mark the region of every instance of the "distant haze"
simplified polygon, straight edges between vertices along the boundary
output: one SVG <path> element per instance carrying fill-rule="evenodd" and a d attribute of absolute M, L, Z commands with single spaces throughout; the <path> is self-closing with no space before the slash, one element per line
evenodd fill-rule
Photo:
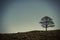
<path fill-rule="evenodd" d="M 60 24 L 59 26 L 60 22 L 59 20 L 60 20 L 59 16 L 60 18 L 59 9 L 59 2 L 58 4 L 59 1 L 58 0 L 52 1 L 54 0 L 49 1 L 45 0 L 44 1 L 40 0 L 39 2 L 39 0 L 35 0 L 34 2 L 34 0 L 30 1 L 25 0 L 27 1 L 22 0 L 24 1 L 20 0 L 19 2 L 18 0 L 12 1 L 13 0 L 9 1 L 4 1 L 0 2 L 3 3 L 0 5 L 2 5 L 1 9 L 2 7 L 2 12 L 1 16 L 2 14 L 1 19 L 1 24 L 2 24 L 0 28 L 0 33 L 9 33 L 20 32 L 24 32 L 34 30 L 44 30 L 46 29 L 42 27 L 41 24 L 38 23 L 40 22 L 42 17 L 47 16 L 51 17 L 53 20 L 55 24 L 55 27 L 50 28 L 49 26 L 48 30 L 51 30 L 60 29 Z"/>

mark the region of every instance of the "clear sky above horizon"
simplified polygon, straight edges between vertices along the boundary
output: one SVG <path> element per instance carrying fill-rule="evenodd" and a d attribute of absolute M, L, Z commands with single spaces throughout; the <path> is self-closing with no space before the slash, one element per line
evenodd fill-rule
<path fill-rule="evenodd" d="M 27 0 L 24 1 L 24 0 L 22 1 L 22 0 L 19 1 L 17 0 L 17 1 L 15 0 L 15 1 L 12 1 L 12 0 L 11 1 L 2 1 L 2 3 L 4 3 L 2 4 L 3 6 L 2 8 L 4 8 L 2 9 L 2 14 L 1 14 L 2 16 L 1 16 L 1 19 L 2 19 L 2 25 L 1 25 L 2 27 L 0 27 L 0 33 L 12 33 L 12 32 L 26 32 L 26 31 L 32 31 L 32 30 L 45 30 L 45 28 L 42 27 L 41 24 L 38 23 L 40 22 L 42 17 L 47 16 L 51 17 L 53 20 L 55 24 L 55 27 L 51 28 L 49 26 L 48 30 L 55 30 L 55 29 L 60 29 L 60 27 L 59 27 L 60 25 L 59 24 L 60 24 L 60 22 L 59 22 L 60 19 L 59 18 L 60 17 L 59 15 L 59 3 L 58 3 L 58 0 L 55 0 L 55 1 L 54 0 L 48 1 L 47 0 L 43 0 L 43 1 L 42 0 L 36 0 L 35 1 L 33 0 L 31 1 L 31 0 L 30 1 L 29 0 L 28 1 Z M 4 5 L 3 4 L 4 4 Z"/>

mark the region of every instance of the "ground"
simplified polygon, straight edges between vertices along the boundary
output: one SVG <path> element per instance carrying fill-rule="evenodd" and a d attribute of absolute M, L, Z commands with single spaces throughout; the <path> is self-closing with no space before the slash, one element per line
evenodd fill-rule
<path fill-rule="evenodd" d="M 45 32 L 47 31 L 40 31 L 37 30 L 28 32 L 24 32 L 20 33 L 22 32 L 12 33 L 6 33 L 4 34 L 0 33 L 0 40 L 60 40 L 60 30 L 52 30 Z"/>

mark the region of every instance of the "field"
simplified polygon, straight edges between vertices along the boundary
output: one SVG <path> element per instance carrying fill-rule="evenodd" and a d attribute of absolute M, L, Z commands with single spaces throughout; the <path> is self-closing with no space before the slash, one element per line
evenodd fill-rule
<path fill-rule="evenodd" d="M 0 33 L 0 40 L 60 40 L 60 30 L 52 30 L 45 32 L 47 31 L 43 31 L 33 30 L 35 31 L 23 32 L 11 33 L 6 33 L 4 34 Z"/>

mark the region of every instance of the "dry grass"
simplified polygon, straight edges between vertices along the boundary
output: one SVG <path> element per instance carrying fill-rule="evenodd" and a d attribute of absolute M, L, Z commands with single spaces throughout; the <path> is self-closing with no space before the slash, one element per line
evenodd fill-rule
<path fill-rule="evenodd" d="M 46 31 L 40 31 L 34 30 L 36 31 L 25 32 L 19 33 L 21 32 L 15 33 L 13 33 L 9 34 L 11 33 L 5 34 L 0 34 L 0 40 L 60 40 L 60 30 L 53 30 L 45 32 Z"/>

